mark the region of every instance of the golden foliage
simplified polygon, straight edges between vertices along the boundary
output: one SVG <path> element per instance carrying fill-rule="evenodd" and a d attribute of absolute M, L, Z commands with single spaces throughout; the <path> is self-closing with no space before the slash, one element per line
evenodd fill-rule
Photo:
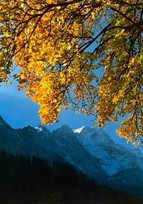
<path fill-rule="evenodd" d="M 126 1 L 100 0 L 96 1 L 90 0 L 66 0 L 68 1 L 58 0 L 0 0 L 0 82 L 6 81 L 12 70 L 12 65 L 17 65 L 20 70 L 20 74 L 15 74 L 13 77 L 19 81 L 19 89 L 26 89 L 26 95 L 39 104 L 39 114 L 43 123 L 45 124 L 57 121 L 61 108 L 68 108 L 71 104 L 74 110 L 95 115 L 95 123 L 101 126 L 105 125 L 107 121 L 116 122 L 119 116 L 127 116 L 117 131 L 120 137 L 124 137 L 129 141 L 134 141 L 143 136 L 143 38 L 143 5 L 142 0 L 124 0 Z M 103 68 L 103 74 L 98 74 L 99 68 Z"/>

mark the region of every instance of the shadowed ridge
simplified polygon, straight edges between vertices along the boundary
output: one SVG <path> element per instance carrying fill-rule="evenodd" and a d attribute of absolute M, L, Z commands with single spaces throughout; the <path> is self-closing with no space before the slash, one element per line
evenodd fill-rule
<path fill-rule="evenodd" d="M 0 116 L 0 126 L 4 126 L 3 127 L 12 129 L 12 127 L 5 121 L 1 115 Z"/>

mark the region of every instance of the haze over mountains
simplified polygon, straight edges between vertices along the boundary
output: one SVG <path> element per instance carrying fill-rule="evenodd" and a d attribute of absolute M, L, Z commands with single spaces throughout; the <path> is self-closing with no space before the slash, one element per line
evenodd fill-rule
<path fill-rule="evenodd" d="M 65 125 L 58 129 L 51 132 L 44 126 L 34 127 L 28 126 L 24 128 L 18 129 L 14 129 L 10 127 L 2 117 L 0 117 L 0 149 L 5 150 L 9 153 L 16 155 L 23 155 L 29 157 L 35 156 L 47 160 L 52 164 L 53 161 L 58 161 L 65 162 L 69 164 L 89 177 L 95 180 L 100 184 L 105 184 L 109 186 L 124 190 L 135 194 L 142 195 L 143 189 L 143 157 L 141 153 L 136 149 L 132 150 L 125 147 L 121 146 L 113 141 L 105 132 L 94 129 L 96 128 L 83 127 L 76 130 L 72 130 L 69 126 Z"/>

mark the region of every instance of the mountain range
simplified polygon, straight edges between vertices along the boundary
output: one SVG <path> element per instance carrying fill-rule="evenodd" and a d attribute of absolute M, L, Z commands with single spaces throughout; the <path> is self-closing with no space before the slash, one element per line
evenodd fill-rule
<path fill-rule="evenodd" d="M 28 126 L 23 128 L 13 129 L 0 115 L 0 150 L 5 150 L 9 153 L 15 155 L 23 155 L 31 158 L 34 156 L 41 158 L 48 161 L 51 165 L 55 161 L 59 161 L 70 164 L 79 171 L 83 173 L 100 184 L 108 185 L 108 186 L 132 193 L 136 195 L 142 196 L 143 188 L 143 156 L 138 149 L 130 149 L 124 146 L 119 145 L 119 144 L 112 140 L 110 136 L 103 131 L 88 127 L 82 127 L 73 131 L 67 124 L 58 129 L 51 132 L 45 126 L 39 125 L 38 127 L 34 127 Z"/>

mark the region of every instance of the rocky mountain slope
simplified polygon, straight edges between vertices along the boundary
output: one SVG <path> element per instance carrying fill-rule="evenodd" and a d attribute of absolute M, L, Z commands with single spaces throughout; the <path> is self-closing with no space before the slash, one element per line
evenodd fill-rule
<path fill-rule="evenodd" d="M 51 132 L 44 126 L 40 126 L 35 128 L 28 126 L 24 128 L 18 129 L 13 129 L 6 123 L 2 117 L 0 117 L 0 149 L 3 149 L 12 154 L 17 155 L 22 155 L 30 157 L 35 156 L 45 159 L 52 163 L 54 161 L 59 160 L 70 164 L 80 171 L 81 171 L 89 177 L 96 180 L 99 184 L 106 184 L 110 186 L 131 192 L 141 195 L 143 190 L 143 155 L 137 150 L 130 150 L 120 145 L 115 143 L 105 132 L 97 130 L 93 128 L 85 127 L 76 130 L 72 130 L 69 126 L 65 125 L 58 129 Z"/>

